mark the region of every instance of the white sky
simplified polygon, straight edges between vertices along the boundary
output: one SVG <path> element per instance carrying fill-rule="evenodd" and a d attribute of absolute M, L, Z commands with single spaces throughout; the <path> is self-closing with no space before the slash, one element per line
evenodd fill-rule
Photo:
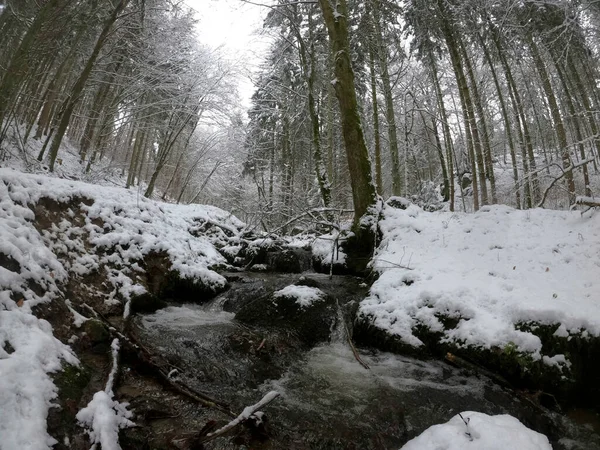
<path fill-rule="evenodd" d="M 187 4 L 197 11 L 199 22 L 198 31 L 200 42 L 214 48 L 222 47 L 226 54 L 239 67 L 241 74 L 239 90 L 244 106 L 250 106 L 250 98 L 254 90 L 250 79 L 252 72 L 261 62 L 267 47 L 266 37 L 260 35 L 262 28 L 262 22 L 268 10 L 267 8 L 246 3 L 241 0 L 185 0 Z"/>

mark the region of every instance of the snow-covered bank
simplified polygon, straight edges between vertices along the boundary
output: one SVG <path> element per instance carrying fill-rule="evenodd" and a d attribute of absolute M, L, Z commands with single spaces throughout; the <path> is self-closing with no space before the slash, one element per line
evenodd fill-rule
<path fill-rule="evenodd" d="M 441 333 L 445 341 L 484 348 L 514 346 L 538 359 L 546 355 L 545 362 L 558 365 L 566 361 L 562 355 L 544 354 L 540 338 L 530 332 L 519 330 L 517 324 L 529 321 L 545 324 L 561 324 L 556 333 L 565 337 L 572 333 L 589 333 L 596 336 L 600 334 L 600 284 L 597 277 L 600 272 L 600 214 L 591 212 L 583 215 L 576 211 L 554 211 L 539 209 L 522 211 L 503 206 L 485 207 L 475 214 L 441 212 L 429 213 L 411 204 L 405 210 L 386 206 L 382 222 L 378 223 L 384 236 L 373 260 L 373 268 L 381 275 L 360 307 L 360 315 L 375 326 L 413 346 L 421 346 L 422 342 L 414 333 L 416 326 L 421 325 L 432 331 Z M 455 326 L 445 326 L 441 318 L 449 318 L 456 322 Z"/>
<path fill-rule="evenodd" d="M 142 198 L 134 191 L 86 184 L 79 182 L 22 173 L 9 169 L 0 169 L 0 450 L 50 448 L 56 441 L 47 431 L 46 419 L 58 393 L 50 374 L 60 371 L 64 363 L 78 365 L 77 358 L 68 345 L 53 336 L 53 327 L 49 322 L 34 315 L 35 307 L 62 304 L 62 311 L 73 312 L 73 317 L 62 317 L 62 334 L 73 332 L 81 325 L 82 319 L 71 306 L 90 301 L 83 298 L 69 298 L 68 283 L 73 280 L 96 293 L 107 307 L 127 315 L 130 297 L 146 291 L 143 261 L 150 254 L 164 254 L 169 264 L 163 269 L 175 271 L 178 276 L 215 290 L 223 289 L 226 280 L 209 267 L 227 262 L 213 245 L 224 238 L 223 230 L 237 231 L 244 225 L 225 211 L 209 206 L 183 206 L 164 204 Z M 87 286 L 84 280 L 98 280 L 98 286 Z M 206 233 L 211 224 L 218 224 L 214 233 Z"/>

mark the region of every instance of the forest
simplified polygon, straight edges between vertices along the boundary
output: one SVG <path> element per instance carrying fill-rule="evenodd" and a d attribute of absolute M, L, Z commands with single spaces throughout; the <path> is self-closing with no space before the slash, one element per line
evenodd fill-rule
<path fill-rule="evenodd" d="M 540 206 L 567 208 L 580 196 L 591 197 L 599 159 L 598 27 L 600 7 L 596 1 L 354 1 L 342 2 L 345 34 L 340 36 L 338 49 L 328 32 L 327 17 L 316 2 L 274 2 L 263 24 L 272 41 L 257 79 L 251 107 L 246 118 L 235 94 L 237 68 L 217 51 L 201 44 L 195 37 L 195 14 L 184 3 L 154 0 L 113 2 L 45 1 L 22 0 L 5 3 L 0 20 L 0 143 L 12 138 L 23 151 L 31 141 L 37 150 L 27 165 L 52 172 L 62 163 L 61 144 L 66 138 L 78 151 L 83 179 L 106 177 L 108 172 L 122 177 L 126 187 L 139 187 L 145 196 L 186 203 L 210 200 L 218 206 L 226 205 L 243 219 L 271 230 L 310 210 L 343 211 L 354 208 L 353 178 L 368 205 L 377 196 L 413 196 L 422 202 L 445 203 L 450 210 L 476 211 L 483 205 L 501 203 L 524 209 Z M 355 108 L 357 155 L 363 162 L 348 156 L 343 108 Z M 338 85 L 346 90 L 343 73 L 351 74 L 352 93 L 339 96 L 357 99 L 348 105 L 337 102 Z M 339 67 L 340 55 L 345 52 L 349 59 Z M 5 144 L 0 159 L 10 158 Z M 321 2 L 325 13 L 330 2 Z"/>
<path fill-rule="evenodd" d="M 600 0 L 35 0 L 0 0 L 0 450 L 205 450 L 209 449 L 596 450 L 600 447 L 600 211 Z M 210 40 L 201 28 L 213 19 L 233 37 L 238 32 L 232 18 L 211 16 L 209 3 L 261 11 L 261 51 L 235 55 Z"/>

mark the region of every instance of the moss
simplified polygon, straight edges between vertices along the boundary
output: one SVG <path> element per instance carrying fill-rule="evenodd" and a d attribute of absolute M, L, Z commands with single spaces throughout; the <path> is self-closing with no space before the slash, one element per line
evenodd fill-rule
<path fill-rule="evenodd" d="M 90 373 L 84 368 L 71 365 L 67 365 L 54 377 L 54 381 L 59 391 L 59 396 L 62 401 L 73 401 L 77 403 L 81 400 L 83 393 L 91 378 Z"/>
<path fill-rule="evenodd" d="M 90 372 L 82 366 L 78 366 L 66 365 L 61 372 L 56 373 L 53 377 L 53 380 L 58 389 L 58 403 L 61 408 L 51 408 L 48 415 L 47 422 L 48 431 L 53 436 L 57 438 L 59 442 L 56 447 L 60 450 L 68 448 L 62 443 L 61 437 L 68 436 L 72 437 L 81 432 L 81 428 L 77 426 L 77 422 L 75 417 L 82 405 L 82 400 L 91 378 Z"/>
<path fill-rule="evenodd" d="M 442 342 L 443 333 L 433 331 L 422 325 L 415 326 L 412 333 L 424 343 L 424 347 L 413 347 L 401 341 L 398 336 L 392 335 L 372 325 L 371 317 L 359 316 L 354 329 L 354 338 L 358 344 L 376 347 L 382 350 L 422 357 L 434 356 L 443 357 L 450 352 L 482 368 L 507 380 L 512 386 L 549 394 L 564 406 L 592 407 L 598 410 L 600 405 L 600 338 L 586 336 L 583 331 L 569 336 L 559 336 L 555 334 L 559 324 L 542 324 L 534 322 L 521 323 L 517 325 L 517 329 L 531 333 L 539 337 L 542 343 L 543 355 L 553 356 L 562 353 L 571 364 L 570 368 L 548 365 L 541 359 L 536 359 L 530 354 L 522 351 L 512 342 L 502 347 L 484 348 L 464 345 L 464 342 Z M 456 318 L 442 315 L 437 316 L 446 329 L 456 322 Z"/>
<path fill-rule="evenodd" d="M 98 320 L 94 319 L 90 319 L 85 322 L 82 327 L 83 330 L 86 334 L 89 340 L 92 345 L 100 344 L 109 342 L 110 338 L 110 334 L 108 329 L 104 323 Z"/>

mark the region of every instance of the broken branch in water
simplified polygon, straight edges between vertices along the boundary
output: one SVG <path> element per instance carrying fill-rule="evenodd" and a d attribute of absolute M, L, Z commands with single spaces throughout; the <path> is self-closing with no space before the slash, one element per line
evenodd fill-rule
<path fill-rule="evenodd" d="M 138 361 L 151 370 L 152 374 L 171 387 L 173 390 L 206 407 L 218 409 L 220 411 L 231 417 L 236 417 L 234 412 L 230 411 L 227 405 L 212 398 L 207 395 L 173 379 L 170 375 L 171 370 L 167 370 L 159 364 L 154 361 L 158 358 L 142 345 L 131 329 L 127 330 L 125 335 L 114 328 L 108 319 L 88 304 L 83 304 L 93 315 L 106 324 L 110 333 L 120 338 L 122 343 L 126 348 L 129 354 L 134 356 Z M 176 368 L 181 372 L 184 372 L 181 368 Z M 169 366 L 174 367 L 171 363 Z"/>
<path fill-rule="evenodd" d="M 270 391 L 257 403 L 244 409 L 240 415 L 223 427 L 212 433 L 209 433 L 199 442 L 204 443 L 210 441 L 226 433 L 232 429 L 243 423 L 256 413 L 261 408 L 267 405 L 280 395 L 277 391 Z"/>

